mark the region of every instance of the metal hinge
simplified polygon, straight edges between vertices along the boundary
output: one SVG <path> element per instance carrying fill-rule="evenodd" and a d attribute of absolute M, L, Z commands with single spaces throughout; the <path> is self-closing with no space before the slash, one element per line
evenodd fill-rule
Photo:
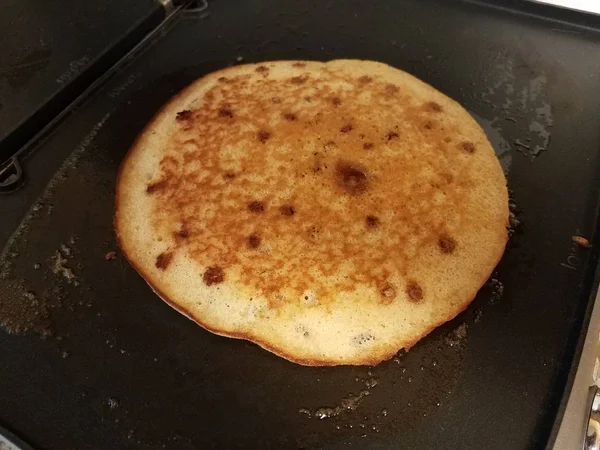
<path fill-rule="evenodd" d="M 171 14 L 177 6 L 183 6 L 186 11 L 200 12 L 205 10 L 208 6 L 207 0 L 158 0 L 165 10 L 167 15 Z"/>
<path fill-rule="evenodd" d="M 173 12 L 174 8 L 173 0 L 158 0 L 158 1 L 163 7 L 164 8 L 167 15 L 171 14 Z"/>
<path fill-rule="evenodd" d="M 208 8 L 208 4 L 207 0 L 194 0 L 189 3 L 185 9 L 186 12 L 196 12 L 194 13 L 202 12 Z"/>
<path fill-rule="evenodd" d="M 23 171 L 18 161 L 17 157 L 14 156 L 0 165 L 0 193 L 9 193 L 14 191 L 21 187 L 24 181 L 24 176 Z"/>

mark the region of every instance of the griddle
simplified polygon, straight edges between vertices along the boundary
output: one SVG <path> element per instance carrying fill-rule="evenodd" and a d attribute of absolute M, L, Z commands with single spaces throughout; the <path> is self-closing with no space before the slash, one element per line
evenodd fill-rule
<path fill-rule="evenodd" d="M 67 109 L 59 122 L 14 152 L 27 182 L 0 197 L 0 317 L 5 329 L 0 334 L 0 424 L 38 449 L 255 449 L 539 448 L 552 444 L 554 425 L 561 417 L 595 292 L 599 248 L 584 249 L 571 242 L 574 234 L 593 240 L 598 226 L 600 180 L 600 21 L 597 17 L 514 1 L 393 0 L 370 3 L 357 1 L 217 0 L 191 10 L 179 8 Z M 119 252 L 113 230 L 114 189 L 118 167 L 133 140 L 162 104 L 191 81 L 211 71 L 239 63 L 278 59 L 328 59 L 357 58 L 380 60 L 414 74 L 463 104 L 482 123 L 507 173 L 513 216 L 512 236 L 502 262 L 467 311 L 431 333 L 410 350 L 374 367 L 301 367 L 277 357 L 248 342 L 223 338 L 205 331 L 160 301 Z"/>

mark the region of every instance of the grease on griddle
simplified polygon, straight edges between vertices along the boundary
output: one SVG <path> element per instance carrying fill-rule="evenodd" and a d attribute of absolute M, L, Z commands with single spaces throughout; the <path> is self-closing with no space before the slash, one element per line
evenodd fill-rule
<path fill-rule="evenodd" d="M 491 278 L 488 282 L 487 285 L 492 288 L 492 292 L 490 296 L 490 303 L 493 303 L 497 301 L 502 298 L 504 291 L 504 286 L 502 282 L 495 278 Z"/>
<path fill-rule="evenodd" d="M 347 411 L 354 411 L 360 406 L 362 399 L 370 394 L 370 390 L 377 386 L 379 382 L 377 378 L 371 376 L 369 371 L 369 378 L 362 380 L 357 378 L 356 381 L 362 381 L 365 387 L 356 395 L 352 393 L 341 399 L 339 404 L 334 406 L 328 406 L 316 408 L 314 411 L 306 408 L 300 408 L 299 413 L 307 415 L 310 418 L 315 418 L 320 420 L 335 417 Z"/>
<path fill-rule="evenodd" d="M 17 334 L 27 334 L 34 333 L 44 336 L 55 334 L 50 314 L 51 310 L 61 305 L 65 294 L 60 283 L 48 288 L 43 288 L 38 296 L 39 282 L 39 276 L 35 277 L 29 272 L 40 271 L 43 266 L 39 263 L 30 264 L 30 252 L 25 253 L 21 250 L 28 248 L 28 237 L 23 235 L 24 228 L 20 228 L 8 244 L 0 262 L 2 269 L 1 278 L 5 279 L 0 300 L 0 324 L 7 332 Z M 73 249 L 63 242 L 48 260 L 48 268 L 55 274 L 67 280 L 68 284 L 79 285 L 73 270 L 68 266 L 68 258 L 73 256 Z M 33 212 L 27 217 L 31 220 L 37 217 L 35 212 L 41 209 L 33 207 Z M 75 243 L 75 237 L 70 237 L 66 242 L 71 245 Z M 16 269 L 20 266 L 25 272 L 20 271 L 18 275 Z M 25 265 L 19 264 L 19 257 Z"/>
<path fill-rule="evenodd" d="M 466 345 L 467 333 L 467 326 L 465 322 L 456 328 L 450 333 L 446 337 L 446 343 L 451 347 L 461 347 Z"/>
<path fill-rule="evenodd" d="M 66 279 L 69 284 L 73 283 L 74 287 L 79 285 L 77 278 L 72 269 L 67 265 L 68 261 L 66 257 L 68 255 L 61 252 L 57 250 L 52 260 L 52 265 L 51 267 L 54 274 L 61 276 Z M 70 251 L 68 254 L 70 255 Z"/>
<path fill-rule="evenodd" d="M 504 293 L 504 285 L 497 277 L 497 273 L 494 273 L 490 279 L 486 283 L 480 292 L 484 292 L 489 295 L 488 300 L 491 305 L 501 299 Z M 474 310 L 472 315 L 472 319 L 473 323 L 477 324 L 482 320 L 483 312 L 483 307 L 481 306 Z"/>
<path fill-rule="evenodd" d="M 64 244 L 61 244 L 60 247 L 60 252 L 66 257 L 71 257 L 71 248 Z"/>
<path fill-rule="evenodd" d="M 344 398 L 342 398 L 339 405 L 331 407 L 322 407 L 318 408 L 313 412 L 305 408 L 301 408 L 299 412 L 306 415 L 311 418 L 313 417 L 320 420 L 335 417 L 346 411 L 352 411 L 357 409 L 362 399 L 370 394 L 368 388 L 360 391 L 358 395 L 351 394 Z"/>
<path fill-rule="evenodd" d="M 489 105 L 495 116 L 494 120 L 502 129 L 503 134 L 520 137 L 513 140 L 513 149 L 525 156 L 533 158 L 548 150 L 552 141 L 550 131 L 554 124 L 553 112 L 549 97 L 548 82 L 547 74 L 542 70 L 537 73 L 531 73 L 524 77 L 516 74 L 519 68 L 513 59 L 506 54 L 498 53 L 493 63 L 497 70 L 493 70 L 493 79 L 483 79 L 484 83 L 488 86 L 487 91 L 480 96 L 483 102 Z"/>
<path fill-rule="evenodd" d="M 119 400 L 113 397 L 109 397 L 107 400 L 107 404 L 110 410 L 111 409 L 116 409 L 120 404 Z"/>
<path fill-rule="evenodd" d="M 35 293 L 27 290 L 19 283 L 13 281 L 4 284 L 0 301 L 0 323 L 7 332 L 13 334 L 23 334 L 36 333 L 44 336 L 48 336 L 53 334 L 48 308 L 44 300 L 40 300 Z"/>
<path fill-rule="evenodd" d="M 473 320 L 474 323 L 478 323 L 480 322 L 482 318 L 483 312 L 481 308 L 478 308 L 475 312 Z"/>
<path fill-rule="evenodd" d="M 517 204 L 514 198 L 514 194 L 511 192 L 509 192 L 509 237 L 515 234 L 517 230 L 521 225 L 521 221 L 517 218 L 518 208 Z"/>
<path fill-rule="evenodd" d="M 409 429 L 417 425 L 436 410 L 453 390 L 458 378 L 466 349 L 466 326 L 461 325 L 452 330 L 446 325 L 419 343 L 409 351 L 402 350 L 391 360 L 373 368 L 381 388 L 373 391 L 367 402 L 364 402 L 362 407 L 366 414 L 357 425 L 356 418 L 351 423 L 342 427 L 343 429 L 368 433 L 373 431 L 394 434 L 400 430 Z M 376 411 L 368 411 L 376 404 L 380 409 Z M 373 424 L 378 430 L 373 430 Z M 450 340 L 453 345 L 448 345 Z"/>

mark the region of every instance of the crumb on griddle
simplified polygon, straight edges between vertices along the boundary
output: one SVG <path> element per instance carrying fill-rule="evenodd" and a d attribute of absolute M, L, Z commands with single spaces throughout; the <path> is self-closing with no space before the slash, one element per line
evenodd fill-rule
<path fill-rule="evenodd" d="M 573 235 L 575 236 L 572 236 L 572 241 L 579 246 L 583 248 L 590 248 L 593 246 L 592 245 L 588 239 L 582 236 L 577 235 Z"/>
<path fill-rule="evenodd" d="M 110 251 L 106 253 L 104 257 L 105 261 L 110 261 L 116 259 L 116 252 L 114 251 Z"/>

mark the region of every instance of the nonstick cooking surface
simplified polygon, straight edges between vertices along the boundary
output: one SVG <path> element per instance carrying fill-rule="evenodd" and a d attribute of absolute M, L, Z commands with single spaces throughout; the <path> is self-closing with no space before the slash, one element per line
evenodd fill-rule
<path fill-rule="evenodd" d="M 596 31 L 540 18 L 548 9 L 534 7 L 530 16 L 468 2 L 413 0 L 367 4 L 360 2 L 235 2 L 224 0 L 211 3 L 207 13 L 182 13 L 146 50 L 135 55 L 101 90 L 76 110 L 23 161 L 29 181 L 21 191 L 1 197 L 0 242 L 7 243 L 1 261 L 0 319 L 7 330 L 0 333 L 1 364 L 0 415 L 4 425 L 42 449 L 357 448 L 363 449 L 424 448 L 523 448 L 546 443 L 556 417 L 587 310 L 598 249 L 581 249 L 570 241 L 574 234 L 590 237 L 596 227 L 599 175 L 600 105 L 595 94 L 600 89 L 600 34 Z M 484 126 L 507 172 L 515 227 L 503 261 L 468 310 L 418 343 L 413 349 L 375 367 L 308 368 L 292 364 L 248 343 L 209 334 L 162 302 L 128 264 L 118 250 L 112 226 L 115 181 L 119 164 L 136 136 L 161 105 L 191 81 L 208 72 L 236 63 L 278 59 L 330 59 L 342 57 L 380 60 L 414 74 L 465 105 Z"/>

